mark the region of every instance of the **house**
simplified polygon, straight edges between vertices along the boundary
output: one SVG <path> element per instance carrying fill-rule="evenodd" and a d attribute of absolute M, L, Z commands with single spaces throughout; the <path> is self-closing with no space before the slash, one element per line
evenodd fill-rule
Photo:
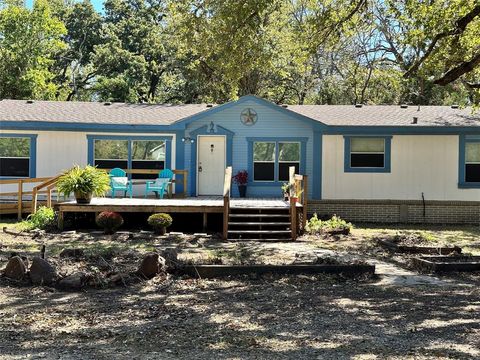
<path fill-rule="evenodd" d="M 480 219 L 480 116 L 469 109 L 461 109 L 456 106 L 278 105 L 254 96 L 245 96 L 236 101 L 214 106 L 206 104 L 165 105 L 85 102 L 65 102 L 0 100 L 0 174 L 1 178 L 54 176 L 75 164 L 84 165 L 88 163 L 104 168 L 147 169 L 187 169 L 189 178 L 187 193 L 192 196 L 221 195 L 225 166 L 233 166 L 234 172 L 245 169 L 249 172 L 248 197 L 281 197 L 281 185 L 288 180 L 288 168 L 293 165 L 299 173 L 309 176 L 309 211 L 321 214 L 338 214 L 352 221 L 444 223 L 478 223 Z M 183 191 L 182 184 L 178 183 L 176 191 Z M 144 191 L 137 186 L 137 193 Z"/>

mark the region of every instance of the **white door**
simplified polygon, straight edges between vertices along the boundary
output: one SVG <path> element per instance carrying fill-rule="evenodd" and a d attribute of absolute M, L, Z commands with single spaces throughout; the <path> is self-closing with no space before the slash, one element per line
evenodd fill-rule
<path fill-rule="evenodd" d="M 223 191 L 224 175 L 226 163 L 226 153 L 225 136 L 198 136 L 198 146 L 197 150 L 198 156 L 197 163 L 198 195 L 222 195 Z"/>

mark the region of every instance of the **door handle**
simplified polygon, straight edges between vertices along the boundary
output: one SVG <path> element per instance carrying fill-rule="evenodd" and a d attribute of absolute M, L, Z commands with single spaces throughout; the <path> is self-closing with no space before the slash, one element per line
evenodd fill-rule
<path fill-rule="evenodd" d="M 203 168 L 202 170 L 202 166 L 199 166 L 198 168 L 198 172 L 202 172 Z"/>

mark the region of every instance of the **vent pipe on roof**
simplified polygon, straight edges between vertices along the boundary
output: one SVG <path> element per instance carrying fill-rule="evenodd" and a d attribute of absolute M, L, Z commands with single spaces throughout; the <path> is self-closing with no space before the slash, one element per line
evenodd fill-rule
<path fill-rule="evenodd" d="M 212 108 L 213 106 L 213 104 L 207 104 L 206 107 L 208 108 Z"/>
<path fill-rule="evenodd" d="M 401 103 L 400 108 L 404 109 L 408 108 L 408 105 L 406 104 L 402 104 Z"/>
<path fill-rule="evenodd" d="M 459 107 L 459 105 L 457 104 L 452 104 L 451 107 L 453 109 L 458 109 Z"/>
<path fill-rule="evenodd" d="M 284 108 L 288 108 L 288 104 L 281 104 L 281 107 Z"/>
<path fill-rule="evenodd" d="M 413 117 L 412 125 L 413 124 L 417 124 L 418 122 L 418 117 Z"/>
<path fill-rule="evenodd" d="M 362 108 L 363 104 L 359 103 L 356 103 L 355 106 L 357 108 Z"/>
<path fill-rule="evenodd" d="M 111 102 L 105 102 L 104 105 L 107 106 L 111 105 Z"/>
<path fill-rule="evenodd" d="M 34 102 L 34 100 L 27 100 L 26 103 L 29 104 L 33 104 Z"/>

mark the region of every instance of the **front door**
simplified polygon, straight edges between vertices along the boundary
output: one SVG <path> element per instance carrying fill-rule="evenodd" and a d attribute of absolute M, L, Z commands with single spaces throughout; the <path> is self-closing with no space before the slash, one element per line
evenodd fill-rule
<path fill-rule="evenodd" d="M 198 159 L 197 163 L 198 195 L 222 195 L 223 191 L 224 175 L 226 163 L 226 156 L 225 152 L 226 146 L 225 136 L 198 136 Z"/>

